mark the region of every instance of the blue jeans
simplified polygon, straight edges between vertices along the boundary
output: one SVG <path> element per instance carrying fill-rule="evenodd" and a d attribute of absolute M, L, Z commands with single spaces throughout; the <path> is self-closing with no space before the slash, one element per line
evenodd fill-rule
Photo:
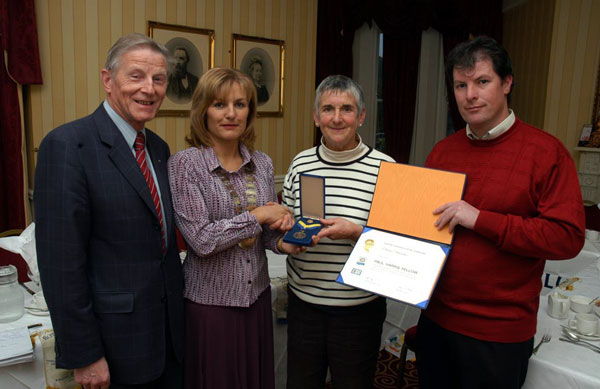
<path fill-rule="evenodd" d="M 373 385 L 381 339 L 382 326 L 386 316 L 386 302 L 383 297 L 358 306 L 329 308 L 305 302 L 297 297 L 292 290 L 288 290 L 288 346 L 287 389 L 300 389 L 322 388 L 325 382 L 328 366 L 331 374 L 333 388 L 356 389 L 371 389 Z"/>

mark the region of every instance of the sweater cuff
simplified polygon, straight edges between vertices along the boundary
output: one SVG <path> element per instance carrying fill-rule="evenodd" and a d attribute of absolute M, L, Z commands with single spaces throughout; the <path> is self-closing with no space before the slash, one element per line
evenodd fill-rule
<path fill-rule="evenodd" d="M 495 242 L 499 242 L 501 238 L 502 231 L 504 231 L 507 220 L 507 216 L 502 214 L 483 210 L 480 210 L 480 212 L 473 229 L 475 232 L 492 240 Z"/>

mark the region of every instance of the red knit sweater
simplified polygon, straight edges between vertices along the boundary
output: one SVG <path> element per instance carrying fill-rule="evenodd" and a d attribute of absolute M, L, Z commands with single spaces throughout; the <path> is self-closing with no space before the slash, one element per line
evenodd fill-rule
<path fill-rule="evenodd" d="M 564 259 L 576 256 L 584 244 L 585 227 L 584 210 L 576 170 L 571 156 L 559 140 L 543 131 L 516 119 L 514 125 L 498 138 L 486 141 L 469 140 L 464 129 L 439 142 L 427 158 L 426 166 L 446 170 L 467 173 L 464 201 L 481 210 L 473 231 L 460 227 L 456 230 L 452 249 L 425 314 L 443 328 L 485 341 L 506 342 L 522 342 L 535 335 L 541 280 L 545 259 Z"/>

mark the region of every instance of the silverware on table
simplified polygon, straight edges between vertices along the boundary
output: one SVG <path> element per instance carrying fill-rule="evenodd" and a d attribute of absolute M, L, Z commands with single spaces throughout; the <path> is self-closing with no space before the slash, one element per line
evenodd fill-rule
<path fill-rule="evenodd" d="M 581 346 L 587 348 L 592 351 L 599 353 L 600 353 L 600 347 L 592 345 L 588 343 L 583 343 L 580 341 L 575 341 L 565 338 L 560 337 L 559 340 L 562 341 Z"/>
<path fill-rule="evenodd" d="M 536 354 L 539 349 L 543 343 L 546 343 L 550 341 L 551 339 L 551 335 L 549 334 L 544 334 L 542 338 L 535 348 L 533 350 L 533 354 Z"/>
<path fill-rule="evenodd" d="M 36 293 L 26 285 L 23 283 L 24 284 L 20 284 L 29 294 L 33 295 Z"/>
<path fill-rule="evenodd" d="M 577 332 L 573 330 L 568 327 L 564 326 L 562 326 L 563 330 L 563 334 L 570 340 L 576 342 L 578 342 L 590 345 L 590 346 L 600 348 L 594 344 L 593 344 L 582 339 L 580 334 L 576 333 Z"/>

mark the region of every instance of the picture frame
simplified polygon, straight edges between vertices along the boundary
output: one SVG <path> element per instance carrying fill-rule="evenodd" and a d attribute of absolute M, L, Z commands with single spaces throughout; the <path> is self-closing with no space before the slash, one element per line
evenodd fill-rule
<path fill-rule="evenodd" d="M 592 124 L 584 124 L 582 130 L 578 144 L 578 147 L 584 147 L 588 146 L 593 129 L 593 128 Z"/>
<path fill-rule="evenodd" d="M 283 116 L 284 71 L 285 45 L 284 41 L 236 34 L 232 34 L 232 66 L 248 75 L 255 83 L 258 100 L 257 117 L 278 117 Z"/>
<path fill-rule="evenodd" d="M 157 116 L 188 116 L 191 108 L 192 95 L 199 79 L 205 71 L 214 67 L 214 30 L 162 23 L 154 21 L 148 21 L 148 36 L 165 46 L 174 58 L 174 64 L 169 79 L 169 83 L 167 87 L 167 92 Z"/>

